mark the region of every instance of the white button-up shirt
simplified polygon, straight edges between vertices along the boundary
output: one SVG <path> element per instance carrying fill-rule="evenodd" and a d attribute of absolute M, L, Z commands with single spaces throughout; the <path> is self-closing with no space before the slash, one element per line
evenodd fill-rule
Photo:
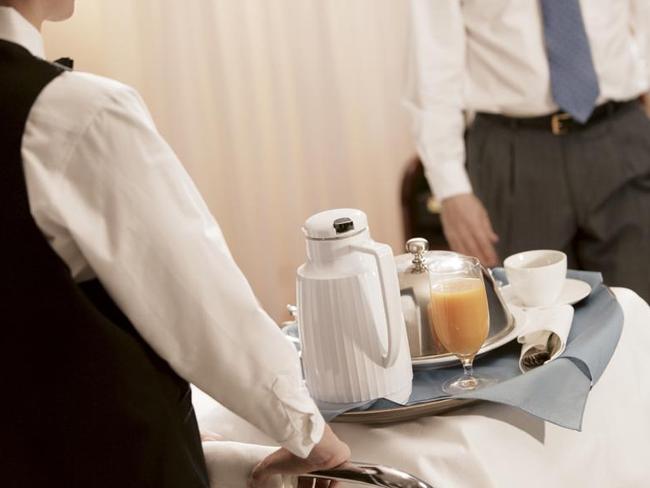
<path fill-rule="evenodd" d="M 465 127 L 465 114 L 478 111 L 518 116 L 535 116 L 549 114 L 559 110 L 551 95 L 549 68 L 544 43 L 542 17 L 538 0 L 410 0 L 411 24 L 411 58 L 405 103 L 413 117 L 417 148 L 425 167 L 427 178 L 439 200 L 472 191 L 464 166 L 465 156 L 463 134 Z M 581 0 L 582 13 L 600 86 L 599 103 L 610 100 L 622 101 L 631 99 L 647 91 L 650 79 L 650 64 L 646 60 L 650 52 L 650 0 Z"/>
<path fill-rule="evenodd" d="M 31 212 L 38 226 L 78 282 L 97 277 L 147 342 L 181 375 L 231 410 L 251 422 L 292 452 L 304 457 L 321 437 L 325 424 L 303 383 L 298 358 L 292 345 L 258 303 L 245 278 L 231 257 L 220 228 L 171 148 L 163 141 L 139 95 L 132 88 L 108 79 L 80 72 L 65 72 L 49 84 L 38 97 L 30 113 L 23 136 L 22 155 Z M 12 8 L 0 7 L 0 39 L 23 45 L 35 56 L 44 57 L 40 33 Z"/>

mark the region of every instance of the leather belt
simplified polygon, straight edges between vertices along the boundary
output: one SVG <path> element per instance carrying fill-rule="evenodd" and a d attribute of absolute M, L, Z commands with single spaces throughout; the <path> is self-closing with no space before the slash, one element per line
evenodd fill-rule
<path fill-rule="evenodd" d="M 478 112 L 477 119 L 482 118 L 515 128 L 530 128 L 549 131 L 556 135 L 563 135 L 582 130 L 628 108 L 632 108 L 639 103 L 637 99 L 621 102 L 613 101 L 607 102 L 596 107 L 588 120 L 583 124 L 573 119 L 570 114 L 560 111 L 549 115 L 534 117 L 514 117 L 498 114 Z"/>

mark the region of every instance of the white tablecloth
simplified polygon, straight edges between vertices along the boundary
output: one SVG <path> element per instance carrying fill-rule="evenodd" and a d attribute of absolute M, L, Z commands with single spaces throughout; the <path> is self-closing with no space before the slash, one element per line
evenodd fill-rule
<path fill-rule="evenodd" d="M 334 430 L 352 449 L 353 460 L 390 465 L 417 475 L 437 488 L 518 487 L 584 487 L 631 488 L 650 487 L 650 307 L 634 293 L 626 289 L 613 289 L 626 315 L 619 345 L 606 371 L 589 396 L 585 412 L 582 432 L 575 432 L 544 422 L 517 409 L 497 404 L 481 403 L 443 415 L 383 426 L 332 423 Z M 200 426 L 220 433 L 230 440 L 253 443 L 272 444 L 270 440 L 252 426 L 203 395 L 195 395 L 195 404 Z"/>

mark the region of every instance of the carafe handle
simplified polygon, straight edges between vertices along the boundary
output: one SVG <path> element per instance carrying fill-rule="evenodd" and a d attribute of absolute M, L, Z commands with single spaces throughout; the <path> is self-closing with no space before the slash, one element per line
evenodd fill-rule
<path fill-rule="evenodd" d="M 382 356 L 384 367 L 391 367 L 395 362 L 398 356 L 402 333 L 403 323 L 399 286 L 394 258 L 390 246 L 372 241 L 368 241 L 361 244 L 356 244 L 351 247 L 355 250 L 374 256 L 377 264 L 382 293 L 382 298 L 386 322 L 388 341 L 387 351 Z"/>

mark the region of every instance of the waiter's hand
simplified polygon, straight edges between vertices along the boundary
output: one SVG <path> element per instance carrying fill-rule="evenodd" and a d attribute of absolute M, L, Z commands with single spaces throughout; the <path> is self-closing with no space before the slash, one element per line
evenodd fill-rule
<path fill-rule="evenodd" d="M 484 266 L 490 267 L 498 265 L 498 257 L 494 245 L 499 240 L 492 227 L 488 214 L 480 200 L 472 194 L 462 194 L 450 197 L 442 201 L 441 208 L 441 216 L 444 232 L 452 250 L 463 254 L 477 257 Z"/>
<path fill-rule="evenodd" d="M 218 441 L 223 441 L 226 439 L 222 436 L 214 432 L 206 430 L 200 430 L 200 434 L 201 442 Z"/>
<path fill-rule="evenodd" d="M 348 461 L 350 457 L 350 448 L 338 438 L 327 424 L 322 439 L 312 450 L 309 456 L 305 459 L 299 458 L 283 448 L 276 451 L 260 462 L 252 471 L 248 484 L 249 488 L 264 488 L 270 477 L 280 474 L 289 475 L 296 475 L 303 474 L 318 470 L 334 468 Z"/>

